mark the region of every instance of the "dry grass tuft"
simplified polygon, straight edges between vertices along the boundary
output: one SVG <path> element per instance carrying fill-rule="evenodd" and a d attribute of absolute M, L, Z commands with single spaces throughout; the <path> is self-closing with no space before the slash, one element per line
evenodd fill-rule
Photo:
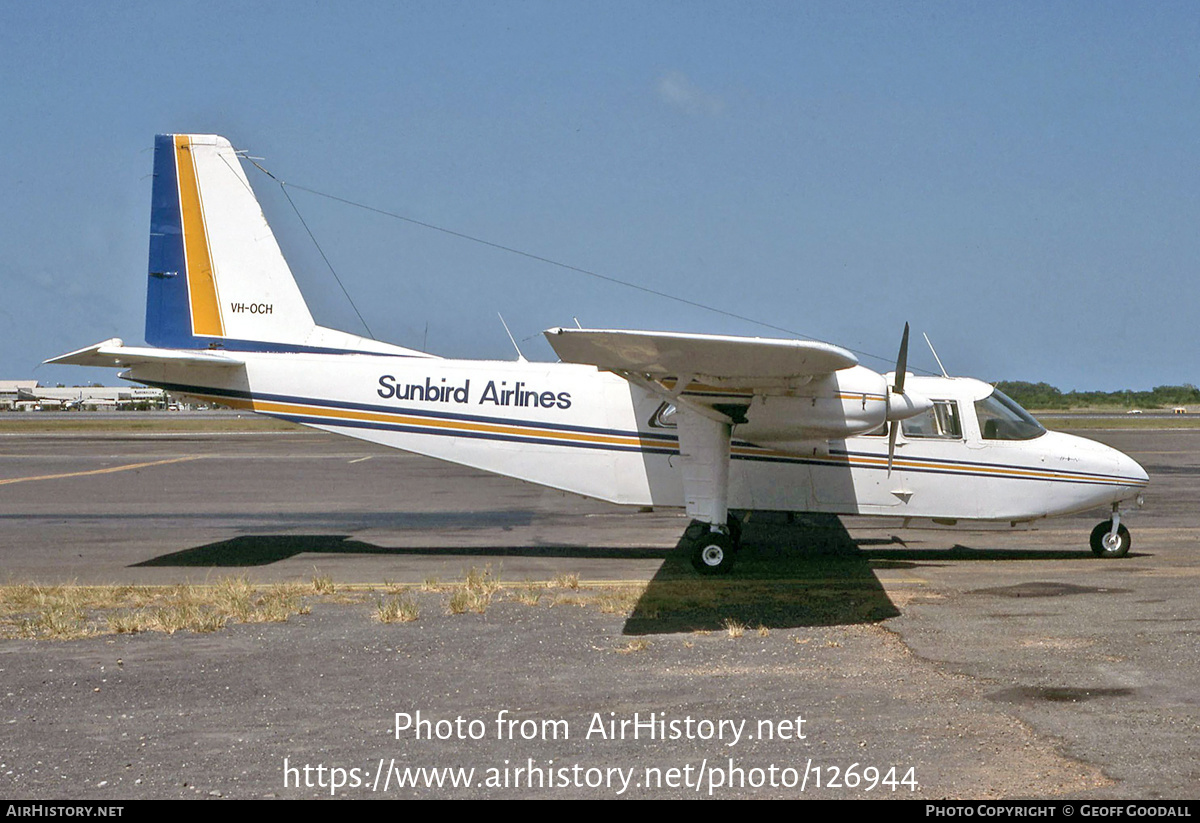
<path fill-rule="evenodd" d="M 451 614 L 460 614 L 468 612 L 485 613 L 493 598 L 502 589 L 498 575 L 494 574 L 490 564 L 481 569 L 473 566 L 467 570 L 464 583 L 459 587 L 454 588 L 447 604 L 447 611 Z"/>
<path fill-rule="evenodd" d="M 512 591 L 513 599 L 522 604 L 528 606 L 534 606 L 538 605 L 545 590 L 544 587 L 534 584 L 527 584 Z"/>
<path fill-rule="evenodd" d="M 146 630 L 144 622 L 136 613 L 121 612 L 108 615 L 106 619 L 108 631 L 117 634 L 131 634 Z"/>
<path fill-rule="evenodd" d="M 417 603 L 406 594 L 401 594 L 385 599 L 380 599 L 377 603 L 374 615 L 375 619 L 382 623 L 412 622 L 417 620 L 419 615 L 419 608 Z"/>
<path fill-rule="evenodd" d="M 580 583 L 580 576 L 576 573 L 569 574 L 560 574 L 553 578 L 550 584 L 552 588 L 564 588 L 578 591 Z"/>
<path fill-rule="evenodd" d="M 633 613 L 645 588 L 632 588 L 607 589 L 597 595 L 595 601 L 600 611 L 606 614 L 619 614 L 627 616 Z"/>
<path fill-rule="evenodd" d="M 731 618 L 727 618 L 724 622 L 725 629 L 730 638 L 739 638 L 744 635 L 746 628 L 745 624 Z"/>
<path fill-rule="evenodd" d="M 65 640 L 85 637 L 96 633 L 95 628 L 87 620 L 84 610 L 75 605 L 65 604 L 46 604 L 39 607 L 32 616 L 20 619 L 17 625 L 17 636 L 34 639 L 54 639 Z"/>
<path fill-rule="evenodd" d="M 194 602 L 180 602 L 149 610 L 146 621 L 146 629 L 170 634 L 184 630 L 202 633 L 212 632 L 224 628 L 229 619 L 228 615 L 223 614 Z"/>
<path fill-rule="evenodd" d="M 254 610 L 240 621 L 250 623 L 277 622 L 286 622 L 293 614 L 309 614 L 312 608 L 304 602 L 299 592 L 283 588 L 276 588 L 265 591 L 256 600 Z"/>
<path fill-rule="evenodd" d="M 465 585 L 467 590 L 484 595 L 489 599 L 499 590 L 501 586 L 498 574 L 493 574 L 491 565 L 489 564 L 482 569 L 473 566 L 467 571 Z"/>
<path fill-rule="evenodd" d="M 245 577 L 236 577 L 201 586 L 178 584 L 164 587 L 144 586 L 52 586 L 20 585 L 0 587 L 0 635 L 43 639 L 72 639 L 100 634 L 119 634 L 153 631 L 172 633 L 179 631 L 210 632 L 223 628 L 227 623 L 285 622 L 294 614 L 307 613 L 310 609 L 303 597 L 310 588 L 294 584 L 255 587 Z"/>
<path fill-rule="evenodd" d="M 243 577 L 222 579 L 211 588 L 212 604 L 217 611 L 228 615 L 234 619 L 243 622 L 254 610 L 255 589 L 251 586 L 247 578 Z"/>
<path fill-rule="evenodd" d="M 481 614 L 485 613 L 491 601 L 491 597 L 483 593 L 464 588 L 454 590 L 448 601 L 447 608 L 449 614 L 462 614 L 468 612 Z"/>

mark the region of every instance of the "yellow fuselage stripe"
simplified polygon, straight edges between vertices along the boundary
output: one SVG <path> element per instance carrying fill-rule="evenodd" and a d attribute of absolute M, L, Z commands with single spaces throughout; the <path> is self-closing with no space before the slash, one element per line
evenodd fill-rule
<path fill-rule="evenodd" d="M 627 446 L 658 445 L 674 445 L 674 440 L 659 441 L 637 437 L 564 431 L 527 425 L 509 425 L 473 422 L 462 420 L 447 420 L 399 413 L 383 414 L 347 409 L 331 409 L 322 407 L 254 400 L 250 401 L 225 398 L 216 398 L 218 402 L 267 414 L 281 414 L 328 418 L 334 423 L 338 420 L 353 420 L 459 431 L 532 437 L 565 441 Z"/>
<path fill-rule="evenodd" d="M 1133 481 L 1115 477 L 1097 476 L 1082 476 L 1032 468 L 1012 468 L 976 463 L 964 465 L 940 462 L 935 460 L 897 458 L 892 461 L 895 468 L 921 469 L 974 474 L 985 474 L 1035 480 L 1061 480 L 1079 482 L 1102 483 L 1114 485 L 1146 485 L 1140 481 Z M 852 466 L 877 467 L 889 465 L 886 456 L 871 456 L 811 455 L 802 457 L 806 460 Z M 750 456 L 777 456 L 786 454 L 770 450 L 734 446 L 731 453 Z"/>

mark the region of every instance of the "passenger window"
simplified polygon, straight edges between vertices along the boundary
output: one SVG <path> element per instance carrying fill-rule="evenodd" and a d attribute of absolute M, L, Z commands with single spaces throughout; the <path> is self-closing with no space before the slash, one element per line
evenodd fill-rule
<path fill-rule="evenodd" d="M 961 439 L 962 433 L 958 408 L 956 401 L 938 400 L 933 402 L 933 407 L 925 413 L 902 421 L 902 430 L 906 438 L 928 438 Z"/>

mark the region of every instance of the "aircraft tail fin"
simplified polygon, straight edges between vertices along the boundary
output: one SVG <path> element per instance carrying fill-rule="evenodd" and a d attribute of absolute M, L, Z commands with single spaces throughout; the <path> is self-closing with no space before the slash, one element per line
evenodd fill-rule
<path fill-rule="evenodd" d="M 214 135 L 157 135 L 155 141 L 145 338 L 153 346 L 181 349 L 217 348 L 247 351 L 302 351 L 379 353 L 420 356 L 424 353 L 317 326 L 244 173 L 239 158 L 227 139 Z"/>

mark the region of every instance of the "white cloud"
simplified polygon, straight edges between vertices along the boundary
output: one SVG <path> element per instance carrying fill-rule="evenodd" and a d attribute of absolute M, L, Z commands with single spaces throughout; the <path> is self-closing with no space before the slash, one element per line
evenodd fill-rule
<path fill-rule="evenodd" d="M 661 76 L 656 83 L 656 89 L 660 98 L 673 107 L 690 114 L 718 115 L 724 110 L 724 99 L 699 88 L 683 72 L 672 70 Z"/>

